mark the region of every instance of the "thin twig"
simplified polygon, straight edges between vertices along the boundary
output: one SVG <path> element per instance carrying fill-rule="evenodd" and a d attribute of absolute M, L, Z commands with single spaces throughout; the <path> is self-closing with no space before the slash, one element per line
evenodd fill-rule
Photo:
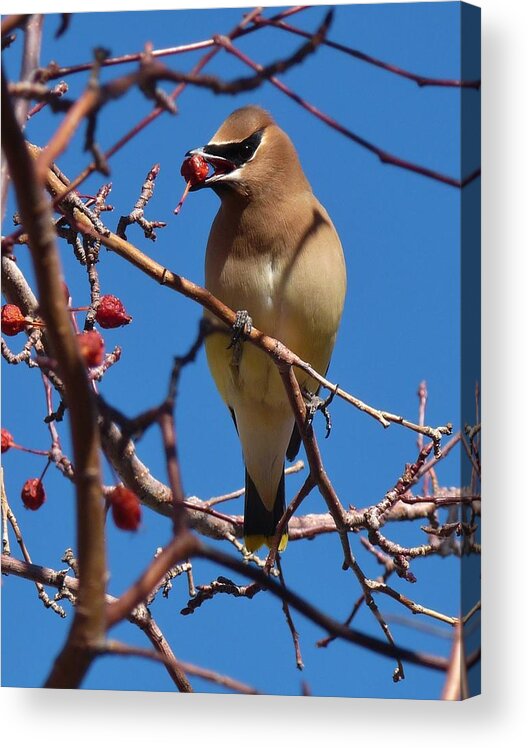
<path fill-rule="evenodd" d="M 481 80 L 461 80 L 429 77 L 415 74 L 395 65 L 384 62 L 381 60 L 358 50 L 325 38 L 322 44 L 367 63 L 373 65 L 393 74 L 406 78 L 414 82 L 420 87 L 425 87 L 429 86 L 436 87 L 470 88 L 471 89 L 479 90 L 481 85 Z M 306 31 L 280 20 L 267 19 L 260 16 L 253 23 L 258 26 L 263 25 L 281 29 L 300 36 L 307 37 L 310 35 Z"/>
<path fill-rule="evenodd" d="M 25 561 L 30 565 L 32 562 L 29 552 L 25 543 L 16 518 L 9 505 L 4 484 L 3 471 L 2 469 L 1 477 L 2 522 L 5 518 L 10 524 Z M 66 611 L 55 601 L 50 599 L 46 592 L 42 583 L 35 580 L 35 586 L 37 590 L 38 596 L 46 608 L 49 608 L 61 617 L 66 618 Z M 6 525 L 5 530 L 5 536 L 7 543 L 4 540 L 4 529 L 3 532 L 3 545 L 2 552 L 8 555 L 10 552 Z"/>
<path fill-rule="evenodd" d="M 155 164 L 150 170 L 143 185 L 140 196 L 136 202 L 133 210 L 126 216 L 121 216 L 116 232 L 116 234 L 126 240 L 126 235 L 125 231 L 128 225 L 136 222 L 143 230 L 145 238 L 155 241 L 157 237 L 154 229 L 166 227 L 166 222 L 160 221 L 149 221 L 145 219 L 144 214 L 145 207 L 153 195 L 155 182 L 160 170 L 160 164 Z"/>
<path fill-rule="evenodd" d="M 293 641 L 297 668 L 300 670 L 304 670 L 304 665 L 300 648 L 299 635 L 290 612 L 288 604 L 284 599 L 281 604 L 285 615 L 287 623 L 291 633 Z M 276 561 L 279 572 L 279 576 L 280 582 L 283 588 L 286 588 L 286 586 L 279 556 Z"/>
<path fill-rule="evenodd" d="M 363 545 L 375 556 L 379 563 L 386 567 L 382 576 L 378 577 L 377 582 L 385 583 L 394 571 L 394 563 L 391 557 L 384 554 L 373 546 L 363 536 L 360 539 Z M 348 627 L 366 600 L 364 591 L 356 600 L 350 614 L 344 622 Z M 336 640 L 336 636 L 329 636 L 315 642 L 318 648 L 327 647 L 331 642 Z M 384 616 L 386 620 L 389 620 L 388 616 Z"/>
<path fill-rule="evenodd" d="M 40 70 L 40 78 L 48 81 L 92 70 L 93 60 L 65 67 L 60 67 L 53 63 Z M 214 37 L 204 40 L 162 49 L 152 50 L 151 54 L 153 58 L 172 56 L 216 47 Z M 261 18 L 262 8 L 257 7 L 249 14 L 245 14 L 243 19 L 229 35 L 233 38 L 238 38 L 254 32 L 258 29 L 258 25 L 251 25 L 253 19 Z M 144 51 L 113 57 L 106 57 L 100 63 L 100 67 L 109 67 L 141 61 Z M 295 6 L 279 13 L 269 19 L 269 22 L 278 21 L 306 9 L 309 6 Z M 308 39 L 311 35 L 307 31 Z"/>

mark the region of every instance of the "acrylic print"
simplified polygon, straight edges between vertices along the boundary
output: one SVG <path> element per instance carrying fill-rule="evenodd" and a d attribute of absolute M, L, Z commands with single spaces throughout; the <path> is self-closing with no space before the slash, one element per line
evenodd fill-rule
<path fill-rule="evenodd" d="M 462 700 L 480 691 L 480 10 L 464 3 L 399 4 L 56 14 L 2 17 L 2 148 L 3 152 L 2 675 L 3 686 L 218 693 Z"/>

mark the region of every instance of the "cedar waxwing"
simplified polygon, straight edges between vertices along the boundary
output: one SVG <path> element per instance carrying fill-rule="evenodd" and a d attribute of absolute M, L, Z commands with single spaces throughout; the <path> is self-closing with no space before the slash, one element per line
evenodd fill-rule
<path fill-rule="evenodd" d="M 214 174 L 191 188 L 212 187 L 222 202 L 212 225 L 206 250 L 205 285 L 210 292 L 233 310 L 247 312 L 255 327 L 277 339 L 324 375 L 327 370 L 342 312 L 346 288 L 346 271 L 341 243 L 327 212 L 315 197 L 302 169 L 293 143 L 266 111 L 256 106 L 247 106 L 232 112 L 207 145 L 188 152 L 187 156 L 199 154 L 214 168 Z M 230 410 L 241 441 L 246 472 L 245 485 L 244 538 L 247 549 L 252 552 L 265 543 L 269 546 L 285 507 L 284 460 L 296 457 L 300 444 L 300 437 L 284 385 L 272 359 L 250 343 L 228 347 L 225 334 L 212 334 L 205 340 L 208 364 L 220 394 Z M 297 381 L 306 396 L 317 393 L 319 384 L 302 371 L 296 370 Z M 288 542 L 286 532 L 281 539 L 279 550 L 283 550 Z"/>

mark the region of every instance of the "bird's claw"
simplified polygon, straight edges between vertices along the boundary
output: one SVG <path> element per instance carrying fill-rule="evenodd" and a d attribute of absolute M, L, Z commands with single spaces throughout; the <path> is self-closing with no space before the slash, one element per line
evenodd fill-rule
<path fill-rule="evenodd" d="M 325 419 L 326 425 L 326 431 L 325 438 L 329 437 L 332 427 L 332 423 L 330 414 L 328 408 L 334 398 L 338 388 L 336 385 L 336 388 L 330 392 L 327 398 L 322 398 L 306 390 L 303 391 L 303 396 L 306 404 L 308 421 L 311 423 L 317 411 L 321 411 Z"/>
<path fill-rule="evenodd" d="M 252 327 L 252 320 L 251 318 L 246 310 L 240 310 L 236 312 L 236 317 L 230 342 L 227 349 L 233 349 L 233 353 L 232 357 L 231 366 L 236 369 L 239 367 L 242 351 L 242 343 L 245 336 L 251 333 Z"/>
<path fill-rule="evenodd" d="M 252 329 L 252 320 L 247 311 L 248 310 L 240 310 L 236 312 L 235 322 L 233 325 L 233 332 L 228 349 L 235 347 L 242 341 L 243 337 L 250 334 Z"/>

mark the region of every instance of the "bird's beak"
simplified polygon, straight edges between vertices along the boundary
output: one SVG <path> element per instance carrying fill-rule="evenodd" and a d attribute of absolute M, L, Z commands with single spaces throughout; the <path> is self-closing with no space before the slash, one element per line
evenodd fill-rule
<path fill-rule="evenodd" d="M 190 188 L 190 191 L 195 191 L 205 187 L 213 186 L 217 183 L 224 180 L 228 175 L 238 167 L 226 158 L 220 155 L 209 151 L 215 149 L 214 145 L 206 145 L 188 151 L 184 156 L 187 158 L 198 155 L 205 159 L 208 164 L 213 167 L 213 173 L 203 181 L 195 184 Z"/>

